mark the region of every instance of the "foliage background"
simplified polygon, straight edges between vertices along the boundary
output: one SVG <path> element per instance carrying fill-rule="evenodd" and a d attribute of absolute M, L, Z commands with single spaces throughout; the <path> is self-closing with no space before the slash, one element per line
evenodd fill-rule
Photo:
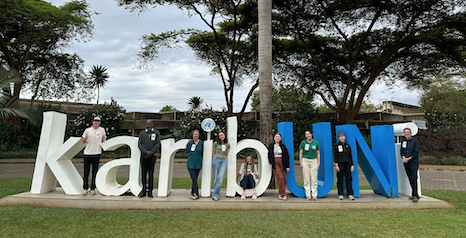
<path fill-rule="evenodd" d="M 88 110 L 82 110 L 81 114 L 75 119 L 72 122 L 68 127 L 69 129 L 68 134 L 71 136 L 81 136 L 85 129 L 92 126 L 92 122 L 94 117 L 99 116 L 101 119 L 101 127 L 105 129 L 107 134 L 107 139 L 113 137 L 118 136 L 121 132 L 121 127 L 125 119 L 126 113 L 122 106 L 119 106 L 116 101 L 112 98 L 110 103 L 98 104 Z"/>

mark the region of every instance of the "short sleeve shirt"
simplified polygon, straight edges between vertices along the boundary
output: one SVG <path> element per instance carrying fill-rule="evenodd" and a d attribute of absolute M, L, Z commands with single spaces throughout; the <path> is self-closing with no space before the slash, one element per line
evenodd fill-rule
<path fill-rule="evenodd" d="M 106 134 L 105 130 L 101 127 L 95 129 L 91 127 L 85 130 L 82 137 L 83 137 L 87 134 L 88 137 L 86 142 L 86 146 L 84 150 L 84 155 L 98 155 L 102 153 L 101 143 Z"/>
<path fill-rule="evenodd" d="M 220 158 L 227 158 L 227 152 L 230 148 L 230 144 L 229 143 L 219 144 L 216 142 L 214 142 L 213 146 L 215 149 L 215 156 L 219 157 Z"/>
<path fill-rule="evenodd" d="M 316 159 L 317 157 L 317 150 L 320 150 L 320 145 L 318 141 L 314 140 L 313 140 L 310 142 L 306 141 L 308 140 L 303 140 L 300 144 L 299 149 L 303 149 L 303 158 L 310 159 Z"/>

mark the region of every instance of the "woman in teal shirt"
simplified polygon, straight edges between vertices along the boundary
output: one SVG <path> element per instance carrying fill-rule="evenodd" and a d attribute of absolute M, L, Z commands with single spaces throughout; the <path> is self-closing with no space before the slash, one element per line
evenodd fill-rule
<path fill-rule="evenodd" d="M 188 154 L 187 163 L 187 167 L 191 177 L 192 181 L 192 186 L 191 195 L 190 199 L 194 200 L 199 198 L 199 195 L 197 179 L 200 171 L 202 167 L 203 143 L 199 138 L 199 130 L 194 130 L 192 134 L 194 138 L 188 142 L 186 149 L 186 153 Z"/>

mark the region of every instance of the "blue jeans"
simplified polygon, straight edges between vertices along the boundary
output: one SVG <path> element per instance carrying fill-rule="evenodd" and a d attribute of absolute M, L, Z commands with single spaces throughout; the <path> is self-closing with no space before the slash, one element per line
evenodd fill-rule
<path fill-rule="evenodd" d="M 227 164 L 227 160 L 224 158 L 220 158 L 214 155 L 214 159 L 212 165 L 214 177 L 214 189 L 213 198 L 218 197 L 220 196 L 220 192 L 223 181 L 223 179 L 225 172 Z"/>

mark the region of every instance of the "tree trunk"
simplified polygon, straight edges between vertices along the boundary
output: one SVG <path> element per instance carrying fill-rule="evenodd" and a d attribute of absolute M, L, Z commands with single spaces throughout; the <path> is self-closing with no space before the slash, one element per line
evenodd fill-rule
<path fill-rule="evenodd" d="M 260 140 L 268 146 L 270 141 L 270 127 L 272 120 L 272 0 L 258 0 L 258 15 L 259 31 L 258 38 L 259 84 L 260 115 Z M 274 175 L 272 172 L 272 175 L 269 187 L 275 189 L 275 182 Z"/>
<path fill-rule="evenodd" d="M 272 94 L 272 0 L 258 0 L 258 13 L 259 31 L 258 38 L 259 84 L 260 116 L 260 139 L 264 144 L 268 145 L 270 141 L 270 127 L 272 120 L 272 100 L 271 102 Z"/>

